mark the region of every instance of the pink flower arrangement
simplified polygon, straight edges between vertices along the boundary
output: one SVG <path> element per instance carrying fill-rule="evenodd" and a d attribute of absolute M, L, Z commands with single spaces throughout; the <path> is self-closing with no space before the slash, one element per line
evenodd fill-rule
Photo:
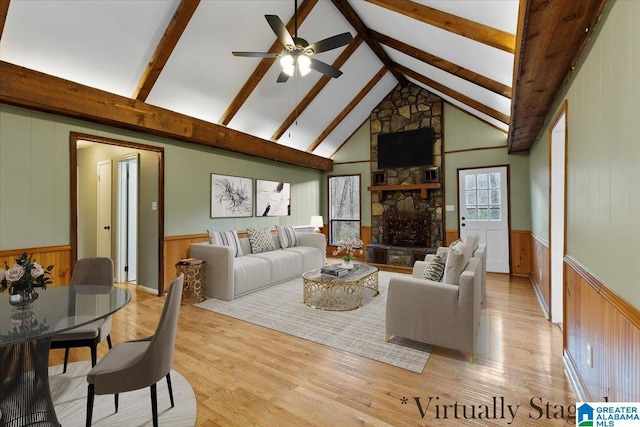
<path fill-rule="evenodd" d="M 53 265 L 48 266 L 46 269 L 36 262 L 34 258 L 24 253 L 19 257 L 15 259 L 15 263 L 11 268 L 5 261 L 5 269 L 0 268 L 0 292 L 10 287 L 11 294 L 22 293 L 20 292 L 30 291 L 34 288 L 39 287 L 46 289 L 46 285 L 52 283 L 50 276 L 50 272 L 54 268 Z"/>
<path fill-rule="evenodd" d="M 355 258 L 355 253 L 362 254 L 364 253 L 363 248 L 362 250 L 363 244 L 362 240 L 355 238 L 350 240 L 342 240 L 338 242 L 337 249 L 333 253 L 334 256 L 338 256 L 342 255 L 343 261 L 348 263 Z"/>

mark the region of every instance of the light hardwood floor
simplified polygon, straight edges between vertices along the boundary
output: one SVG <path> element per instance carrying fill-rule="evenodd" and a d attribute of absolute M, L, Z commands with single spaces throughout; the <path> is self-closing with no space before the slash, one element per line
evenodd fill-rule
<path fill-rule="evenodd" d="M 190 300 L 181 307 L 174 366 L 192 385 L 198 402 L 197 426 L 203 426 L 291 426 L 295 425 L 350 426 L 362 425 L 423 426 L 493 425 L 530 426 L 568 425 L 567 418 L 574 410 L 575 398 L 565 374 L 562 359 L 562 337 L 559 328 L 545 320 L 528 279 L 489 273 L 487 279 L 487 294 L 481 322 L 480 345 L 472 365 L 462 353 L 436 347 L 422 373 L 418 374 L 193 307 Z M 154 331 L 165 299 L 134 290 L 131 303 L 113 317 L 112 340 L 116 342 L 148 336 Z M 89 359 L 89 349 L 71 349 L 70 361 Z M 50 365 L 62 363 L 63 350 L 54 350 L 50 356 Z M 99 358 L 107 351 L 106 342 L 99 345 Z M 517 410 L 514 423 L 508 405 Z"/>

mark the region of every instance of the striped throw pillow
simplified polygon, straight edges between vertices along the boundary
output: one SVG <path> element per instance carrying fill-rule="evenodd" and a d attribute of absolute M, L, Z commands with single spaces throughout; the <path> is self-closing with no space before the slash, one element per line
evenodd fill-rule
<path fill-rule="evenodd" d="M 248 231 L 251 248 L 251 252 L 254 254 L 276 250 L 273 238 L 270 229 L 268 228 L 257 229 L 249 228 Z"/>
<path fill-rule="evenodd" d="M 238 236 L 236 230 L 220 232 L 216 231 L 211 231 L 207 230 L 210 238 L 210 243 L 215 245 L 219 245 L 231 247 L 233 249 L 234 257 L 238 257 L 243 256 L 243 254 Z"/>
<path fill-rule="evenodd" d="M 428 260 L 422 277 L 424 279 L 431 280 L 436 282 L 440 282 L 442 277 L 444 273 L 445 267 L 448 251 L 441 251 L 437 254 L 435 256 Z"/>
<path fill-rule="evenodd" d="M 293 226 L 280 226 L 276 225 L 277 232 L 280 243 L 280 245 L 283 249 L 298 246 L 298 243 L 295 231 Z"/>

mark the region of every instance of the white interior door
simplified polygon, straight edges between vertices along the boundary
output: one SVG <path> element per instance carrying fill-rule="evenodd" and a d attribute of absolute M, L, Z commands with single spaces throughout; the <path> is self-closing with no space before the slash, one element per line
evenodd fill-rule
<path fill-rule="evenodd" d="M 137 245 L 138 223 L 138 155 L 118 161 L 118 203 L 119 207 L 118 232 L 118 260 L 117 264 L 118 278 L 119 282 L 133 282 L 137 280 Z"/>
<path fill-rule="evenodd" d="M 460 235 L 463 240 L 470 234 L 480 235 L 480 243 L 485 243 L 487 248 L 487 272 L 510 273 L 509 258 L 508 188 L 507 181 L 507 170 L 505 166 L 497 167 L 459 170 L 459 223 Z"/>
<path fill-rule="evenodd" d="M 112 196 L 111 192 L 112 186 L 112 165 L 111 160 L 99 161 L 97 167 L 98 174 L 97 181 L 97 205 L 97 241 L 96 256 L 101 257 L 106 257 L 111 258 L 111 227 L 112 217 L 111 213 L 112 203 Z"/>

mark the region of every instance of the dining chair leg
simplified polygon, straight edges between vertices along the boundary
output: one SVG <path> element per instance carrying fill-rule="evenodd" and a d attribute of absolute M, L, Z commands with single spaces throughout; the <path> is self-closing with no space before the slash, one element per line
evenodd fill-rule
<path fill-rule="evenodd" d="M 108 348 L 111 349 L 112 347 L 112 343 L 111 339 L 110 334 L 108 334 L 106 339 L 107 339 Z"/>
<path fill-rule="evenodd" d="M 174 400 L 173 396 L 171 380 L 170 375 L 170 371 L 166 376 L 167 383 L 168 387 L 169 394 L 171 405 L 171 407 L 174 407 Z"/>
<path fill-rule="evenodd" d="M 89 384 L 88 387 L 87 407 L 86 420 L 86 427 L 90 427 L 92 422 L 92 417 L 94 398 L 95 393 L 94 390 L 94 384 Z"/>
<path fill-rule="evenodd" d="M 119 394 L 117 393 L 114 394 L 114 400 L 115 410 L 116 414 L 118 412 L 119 404 Z"/>
<path fill-rule="evenodd" d="M 157 389 L 156 384 L 152 384 L 154 385 L 151 385 L 151 391 L 152 411 L 153 423 L 153 427 L 158 427 L 158 420 L 157 399 Z"/>
<path fill-rule="evenodd" d="M 97 343 L 95 343 L 90 347 L 91 355 L 91 360 L 92 366 L 93 368 L 96 364 L 97 362 Z"/>
<path fill-rule="evenodd" d="M 68 358 L 69 352 L 69 347 L 66 347 L 65 350 L 64 362 L 63 369 L 63 373 L 66 373 L 67 369 Z"/>

